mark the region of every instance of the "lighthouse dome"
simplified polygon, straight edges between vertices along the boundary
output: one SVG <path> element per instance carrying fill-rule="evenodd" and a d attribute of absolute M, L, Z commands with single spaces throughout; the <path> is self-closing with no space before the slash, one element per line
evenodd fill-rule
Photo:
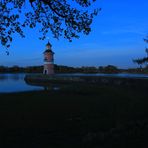
<path fill-rule="evenodd" d="M 51 49 L 52 46 L 48 40 L 48 43 L 46 45 L 46 49 Z"/>
<path fill-rule="evenodd" d="M 44 54 L 49 53 L 54 54 L 54 53 L 51 48 L 52 46 L 48 40 L 48 43 L 46 45 L 46 51 L 45 49 Z"/>

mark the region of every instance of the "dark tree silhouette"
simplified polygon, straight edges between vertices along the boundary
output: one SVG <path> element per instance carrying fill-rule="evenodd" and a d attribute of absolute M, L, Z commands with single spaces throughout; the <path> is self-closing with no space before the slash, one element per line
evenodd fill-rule
<path fill-rule="evenodd" d="M 148 42 L 148 35 L 144 40 L 147 44 Z"/>
<path fill-rule="evenodd" d="M 138 64 L 138 66 L 139 64 L 141 68 L 142 66 L 142 64 L 146 63 L 148 66 L 148 48 L 146 47 L 145 51 L 147 55 L 146 56 L 146 57 L 135 59 L 134 58 L 133 62 Z M 148 42 L 148 35 L 144 40 L 147 44 Z"/>
<path fill-rule="evenodd" d="M 141 69 L 142 67 L 142 65 L 144 62 L 143 58 L 138 58 L 140 59 L 135 59 L 132 61 L 140 66 Z"/>
<path fill-rule="evenodd" d="M 28 5 L 27 0 L 0 0 L 0 37 L 1 43 L 2 45 L 7 47 L 8 48 L 13 39 L 13 34 L 17 32 L 21 37 L 25 37 L 23 30 L 23 27 L 25 27 L 29 26 L 31 28 L 35 28 L 39 23 L 41 35 L 40 39 L 44 40 L 49 30 L 52 32 L 54 37 L 58 39 L 61 35 L 62 36 L 72 42 L 72 38 L 79 38 L 80 33 L 83 33 L 87 35 L 90 33 L 91 29 L 90 25 L 92 24 L 93 19 L 98 13 L 101 9 L 96 9 L 91 12 L 89 12 L 87 8 L 96 0 L 68 0 L 70 1 L 64 0 L 29 0 L 29 4 L 30 4 L 32 9 L 27 9 Z M 75 8 L 72 4 L 76 5 L 80 5 L 79 6 Z"/>

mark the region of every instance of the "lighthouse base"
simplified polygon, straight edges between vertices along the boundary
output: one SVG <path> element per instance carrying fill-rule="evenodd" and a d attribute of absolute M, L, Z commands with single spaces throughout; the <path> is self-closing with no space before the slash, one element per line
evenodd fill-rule
<path fill-rule="evenodd" d="M 54 73 L 54 65 L 52 64 L 46 64 L 45 66 L 44 64 L 43 74 L 48 75 L 53 75 Z"/>

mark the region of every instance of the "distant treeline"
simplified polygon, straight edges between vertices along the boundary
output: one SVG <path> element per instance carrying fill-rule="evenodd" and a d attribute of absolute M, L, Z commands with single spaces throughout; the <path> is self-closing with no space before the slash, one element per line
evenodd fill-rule
<path fill-rule="evenodd" d="M 142 68 L 124 69 L 120 69 L 115 66 L 111 65 L 105 66 L 93 67 L 89 66 L 77 67 L 72 67 L 60 65 L 54 65 L 55 74 L 56 73 L 119 73 L 123 72 L 132 73 L 148 73 L 148 67 L 144 68 L 140 69 Z M 0 66 L 0 73 L 42 73 L 43 71 L 43 66 L 32 66 L 24 67 L 14 66 L 10 67 Z"/>

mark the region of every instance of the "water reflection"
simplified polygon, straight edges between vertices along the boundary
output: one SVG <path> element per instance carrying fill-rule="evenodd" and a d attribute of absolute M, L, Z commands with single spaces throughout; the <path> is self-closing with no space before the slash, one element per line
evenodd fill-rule
<path fill-rule="evenodd" d="M 43 90 L 47 90 L 45 91 L 51 90 L 55 90 L 55 91 L 60 89 L 64 87 L 70 87 L 67 85 L 61 85 L 63 86 L 57 85 L 42 85 L 38 86 L 35 84 L 31 84 L 33 85 L 27 84 L 24 80 L 25 74 L 21 73 L 16 73 L 18 74 L 0 74 L 0 93 L 5 92 L 13 92 L 26 91 Z M 84 74 L 78 73 L 76 74 L 56 74 L 57 78 L 59 75 L 60 77 L 63 76 L 101 76 L 118 77 L 122 77 L 143 78 L 147 79 L 148 77 L 148 75 L 142 74 Z"/>
<path fill-rule="evenodd" d="M 23 78 L 19 76 L 21 75 L 17 74 L 15 74 L 10 77 L 10 78 L 15 81 L 17 81 Z"/>
<path fill-rule="evenodd" d="M 0 75 L 0 81 L 4 81 L 4 80 L 8 79 L 8 76 L 6 75 Z"/>
<path fill-rule="evenodd" d="M 12 80 L 17 81 L 15 80 L 23 79 L 25 75 L 26 74 L 0 74 L 0 80 L 5 80 L 5 81 L 9 79 Z"/>
<path fill-rule="evenodd" d="M 25 75 L 26 74 L 0 74 L 0 93 L 9 92 L 13 92 L 28 91 L 39 90 L 43 90 L 43 87 L 39 86 L 31 86 L 25 83 L 24 79 Z"/>
<path fill-rule="evenodd" d="M 58 76 L 97 76 L 95 77 L 100 76 L 115 77 L 132 78 L 148 78 L 148 74 L 139 74 L 125 73 L 110 74 L 101 73 L 91 74 L 77 73 L 68 73 L 66 74 L 55 74 Z"/>
<path fill-rule="evenodd" d="M 56 86 L 55 87 L 51 86 L 44 86 L 44 90 L 46 91 L 53 90 L 57 91 L 55 90 L 60 90 L 60 87 Z"/>

